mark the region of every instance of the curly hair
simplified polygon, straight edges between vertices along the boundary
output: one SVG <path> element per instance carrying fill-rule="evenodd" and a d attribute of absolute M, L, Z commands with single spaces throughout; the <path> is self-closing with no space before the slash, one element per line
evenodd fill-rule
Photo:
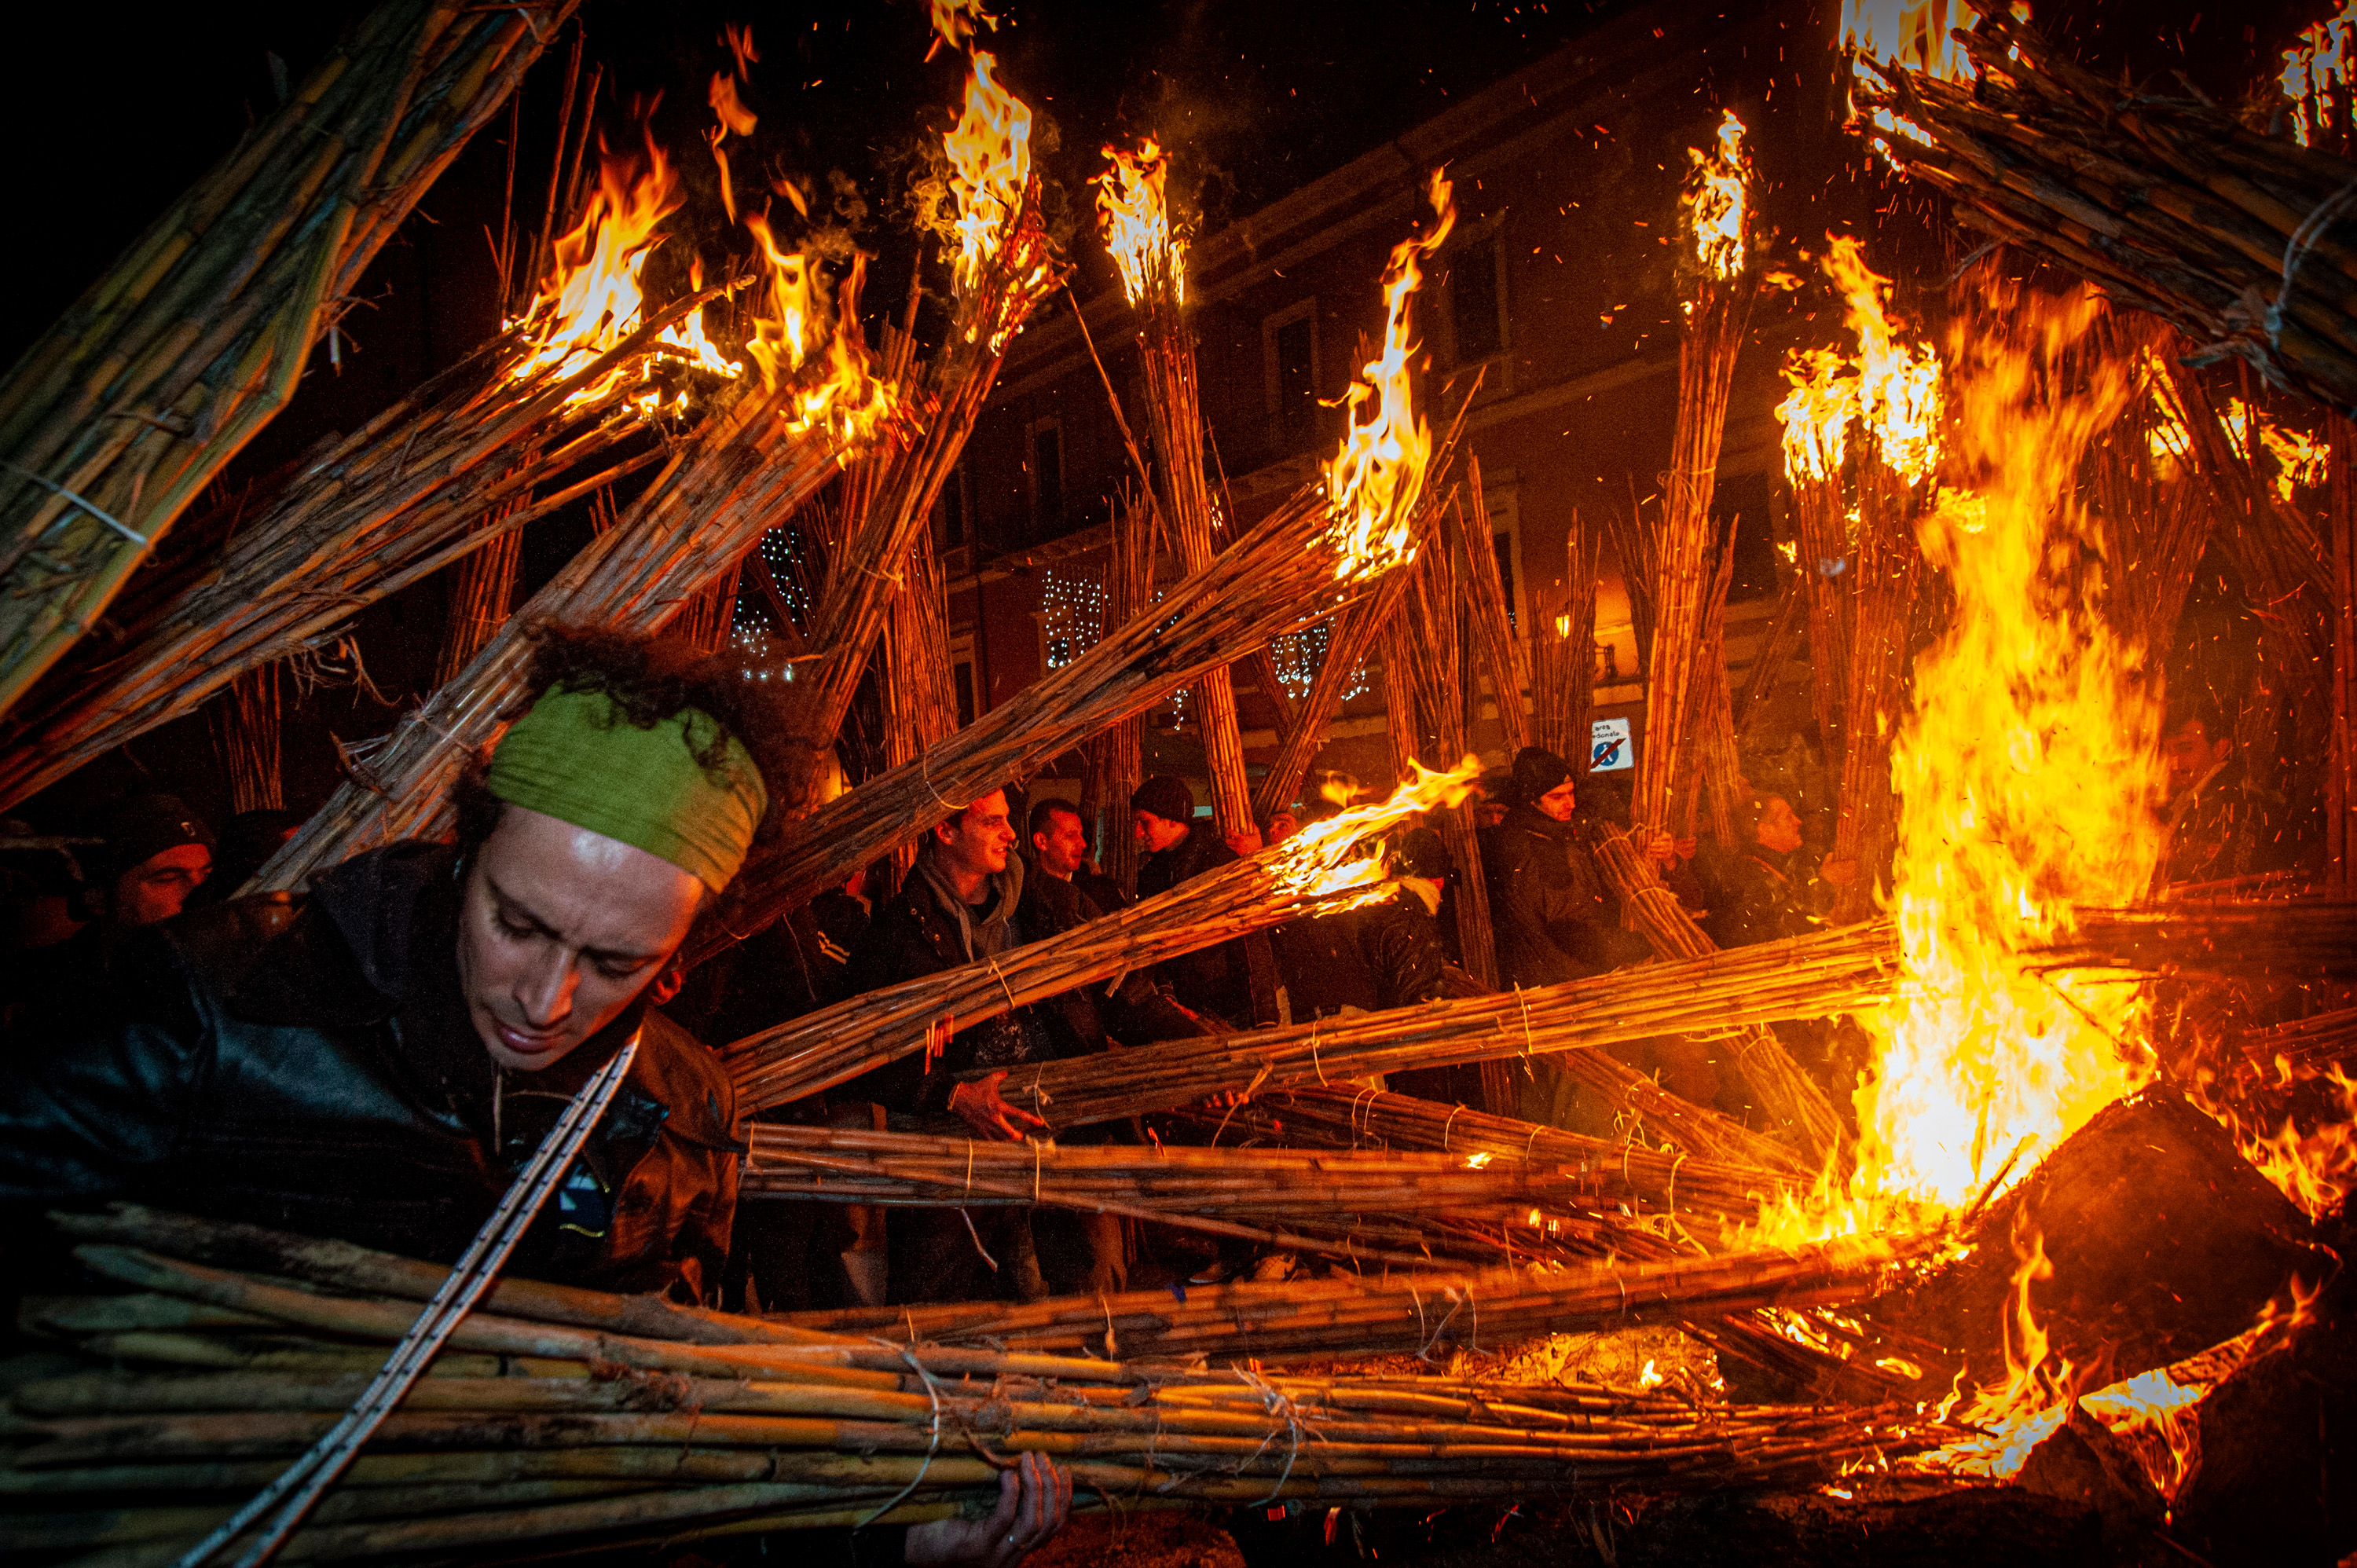
<path fill-rule="evenodd" d="M 742 660 L 727 654 L 703 654 L 676 640 L 639 639 L 539 623 L 524 632 L 533 648 L 522 700 L 501 717 L 511 723 L 553 686 L 608 695 L 623 719 L 649 729 L 688 708 L 699 709 L 717 722 L 718 732 L 695 759 L 716 774 L 725 767 L 728 739 L 742 743 L 762 776 L 770 801 L 756 832 L 756 845 L 775 838 L 794 780 L 782 703 L 774 684 L 756 679 Z M 457 843 L 468 862 L 497 826 L 504 804 L 488 788 L 489 754 L 474 757 L 456 785 Z"/>

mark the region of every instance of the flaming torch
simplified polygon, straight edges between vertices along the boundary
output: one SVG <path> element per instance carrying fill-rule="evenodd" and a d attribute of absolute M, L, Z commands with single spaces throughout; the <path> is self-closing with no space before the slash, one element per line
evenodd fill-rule
<path fill-rule="evenodd" d="M 953 1032 L 1085 984 L 1142 973 L 1154 964 L 1309 915 L 1334 913 L 1375 901 L 1392 890 L 1383 878 L 1380 836 L 1434 806 L 1460 800 L 1480 775 L 1478 759 L 1468 756 L 1456 769 L 1442 774 L 1422 770 L 1388 798 L 1306 827 L 1283 842 L 1046 942 L 1031 943 L 997 958 L 875 991 L 727 1046 L 722 1055 L 737 1084 L 740 1107 L 759 1109 L 808 1096 L 886 1065 Z"/>

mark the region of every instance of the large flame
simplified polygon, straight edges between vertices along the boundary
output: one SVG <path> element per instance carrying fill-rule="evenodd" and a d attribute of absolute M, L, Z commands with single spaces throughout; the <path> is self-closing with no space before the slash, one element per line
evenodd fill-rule
<path fill-rule="evenodd" d="M 1030 110 L 999 85 L 994 76 L 996 59 L 986 51 L 973 52 L 962 116 L 943 140 L 951 166 L 950 184 L 959 208 L 955 224 L 960 242 L 954 274 L 960 287 L 970 291 L 977 287 L 993 259 L 999 253 L 1022 209 L 1030 179 Z"/>
<path fill-rule="evenodd" d="M 1150 136 L 1132 154 L 1108 144 L 1103 150 L 1109 167 L 1092 181 L 1099 186 L 1098 204 L 1100 230 L 1122 278 L 1127 298 L 1136 306 L 1160 303 L 1183 304 L 1185 296 L 1184 256 L 1187 234 L 1170 223 L 1166 191 L 1169 158 Z"/>
<path fill-rule="evenodd" d="M 1749 156 L 1743 144 L 1745 127 L 1732 111 L 1724 112 L 1713 149 L 1689 148 L 1693 166 L 1684 204 L 1695 243 L 1696 263 L 1702 273 L 1725 282 L 1741 274 L 1747 261 Z"/>
<path fill-rule="evenodd" d="M 2020 291 L 1956 334 L 1957 411 L 1950 470 L 1971 488 L 1946 491 L 1919 532 L 1928 560 L 1946 571 L 1956 600 L 1946 636 L 1916 663 L 1913 711 L 1895 749 L 1892 770 L 1901 809 L 1894 880 L 1908 986 L 1872 1026 L 1882 1045 L 1874 1079 L 1858 1093 L 1865 1189 L 1952 1207 L 1967 1204 L 2010 1163 L 2016 1177 L 2148 1073 L 2122 1043 L 2134 1038 L 2132 992 L 2029 971 L 2020 953 L 2069 929 L 2072 903 L 2125 904 L 2142 896 L 2158 861 L 2158 711 L 2137 650 L 2122 645 L 2097 610 L 2072 592 L 2068 564 L 2084 532 L 2072 481 L 2082 456 L 2129 402 L 2126 366 L 2080 351 L 2104 306 L 2088 291 L 2059 301 Z"/>
<path fill-rule="evenodd" d="M 1886 309 L 1889 283 L 1865 263 L 1862 242 L 1854 237 L 1833 235 L 1823 266 L 1846 302 L 1846 324 L 1857 338 L 1858 413 L 1867 434 L 1889 467 L 1910 484 L 1929 476 L 1939 458 L 1942 409 L 1941 371 L 1938 354 L 1928 345 L 1910 345 L 1898 341 Z"/>
<path fill-rule="evenodd" d="M 1330 911 L 1374 901 L 1388 894 L 1383 879 L 1383 855 L 1374 837 L 1428 810 L 1460 803 L 1480 781 L 1480 758 L 1468 754 L 1455 769 L 1435 773 L 1410 760 L 1412 776 L 1383 800 L 1351 808 L 1325 820 L 1304 825 L 1260 856 L 1275 888 L 1297 897 L 1323 898 L 1356 891 L 1360 897 L 1324 907 Z"/>
<path fill-rule="evenodd" d="M 1792 389 L 1776 412 L 1783 430 L 1782 446 L 1787 479 L 1795 486 L 1837 479 L 1845 460 L 1848 426 L 1859 416 L 1859 383 L 1840 354 L 1825 349 L 1794 349 L 1788 358 L 1783 373 Z"/>
<path fill-rule="evenodd" d="M 1456 221 L 1451 183 L 1437 170 L 1429 181 L 1428 196 L 1437 218 L 1427 233 L 1394 245 L 1382 282 L 1388 314 L 1380 354 L 1367 364 L 1342 398 L 1348 428 L 1337 456 L 1325 469 L 1326 492 L 1336 521 L 1328 536 L 1338 556 L 1336 577 L 1348 583 L 1412 561 L 1415 552 L 1411 521 L 1430 455 L 1430 431 L 1413 405 L 1411 360 L 1416 347 L 1409 336 L 1408 307 L 1422 280 L 1421 263 L 1442 246 Z"/>

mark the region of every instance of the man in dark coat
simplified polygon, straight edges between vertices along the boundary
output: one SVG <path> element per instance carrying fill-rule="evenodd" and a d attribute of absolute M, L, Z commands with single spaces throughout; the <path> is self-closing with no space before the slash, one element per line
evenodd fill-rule
<path fill-rule="evenodd" d="M 995 957 L 1027 942 L 1051 940 L 1100 913 L 1070 882 L 1026 875 L 1003 791 L 993 791 L 929 833 L 904 888 L 877 909 L 850 971 L 855 993 Z M 1194 1022 L 1141 976 L 1131 975 L 1108 997 L 1100 987 L 1082 987 L 958 1030 L 931 1061 L 920 1051 L 845 1087 L 904 1117 L 954 1116 L 984 1140 L 1016 1141 L 1044 1131 L 1044 1121 L 1003 1099 L 1001 1089 L 1011 1071 L 1028 1063 L 1094 1054 L 1116 1038 L 1128 1045 L 1198 1034 Z M 1054 1281 L 1067 1289 L 1120 1288 L 1119 1228 L 1077 1220 L 1079 1245 L 1037 1239 L 1031 1212 L 1018 1208 L 909 1208 L 891 1215 L 890 1293 L 895 1301 L 972 1300 L 992 1295 L 1032 1299 L 1049 1292 L 1039 1249 L 1055 1255 L 1082 1254 L 1085 1277 Z M 1041 1230 L 1052 1232 L 1065 1222 L 1041 1214 Z"/>
<path fill-rule="evenodd" d="M 1420 827 L 1401 834 L 1386 867 L 1400 886 L 1382 901 L 1337 914 L 1289 923 L 1274 933 L 1278 968 L 1286 987 L 1289 1016 L 1297 1023 L 1352 1010 L 1369 1012 L 1410 1005 L 1442 994 L 1448 960 L 1435 920 L 1448 873 L 1448 855 L 1437 832 Z"/>
<path fill-rule="evenodd" d="M 1183 779 L 1163 774 L 1145 780 L 1132 797 L 1133 821 L 1142 857 L 1137 876 L 1138 898 L 1150 898 L 1238 858 L 1238 853 L 1220 838 L 1211 823 L 1195 822 L 1193 793 Z M 1161 966 L 1163 974 L 1177 1000 L 1196 1014 L 1208 1015 L 1224 1024 L 1248 1026 L 1253 1021 L 1250 969 L 1240 941 L 1231 940 L 1169 961 Z"/>
<path fill-rule="evenodd" d="M 1081 815 L 1069 802 L 1050 798 L 1039 800 L 1028 811 L 1026 856 L 1032 870 L 1070 884 L 1082 892 L 1101 913 L 1112 913 L 1132 902 L 1112 878 L 1090 868 L 1090 836 Z"/>
<path fill-rule="evenodd" d="M 2201 884 L 2287 868 L 2292 861 L 2278 800 L 2255 785 L 2215 702 L 2204 693 L 2172 705 L 2164 720 L 2162 751 L 2170 798 L 2164 859 L 2156 879 L 2157 886 Z"/>
<path fill-rule="evenodd" d="M 1618 925 L 1618 906 L 1575 819 L 1577 789 L 1569 764 L 1540 747 L 1524 747 L 1513 762 L 1512 801 L 1503 820 L 1480 835 L 1501 982 L 1509 986 L 1536 987 L 1601 972 L 1634 955 Z"/>
<path fill-rule="evenodd" d="M 1734 948 L 1806 934 L 1825 925 L 1837 887 L 1848 879 L 1843 863 L 1818 865 L 1804 845 L 1801 820 L 1789 802 L 1780 795 L 1751 796 L 1743 802 L 1738 822 L 1750 838 L 1730 860 L 1722 908 L 1714 912 L 1711 934 L 1721 948 Z"/>

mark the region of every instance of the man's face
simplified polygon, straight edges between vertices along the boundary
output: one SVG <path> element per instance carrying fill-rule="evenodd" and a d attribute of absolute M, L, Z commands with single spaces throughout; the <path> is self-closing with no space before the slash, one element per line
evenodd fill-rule
<path fill-rule="evenodd" d="M 1290 811 L 1280 811 L 1271 815 L 1265 834 L 1266 843 L 1273 844 L 1282 842 L 1298 830 L 1298 821 Z"/>
<path fill-rule="evenodd" d="M 1575 781 L 1568 779 L 1542 795 L 1535 803 L 1542 815 L 1560 822 L 1566 822 L 1572 820 L 1576 803 Z"/>
<path fill-rule="evenodd" d="M 1763 847 L 1781 854 L 1789 854 L 1800 847 L 1803 842 L 1802 825 L 1797 814 L 1786 800 L 1779 798 L 1771 800 L 1756 830 L 1756 840 Z"/>
<path fill-rule="evenodd" d="M 1136 811 L 1133 813 L 1136 837 L 1141 847 L 1147 853 L 1158 853 L 1178 844 L 1189 831 L 1187 823 L 1168 820 L 1149 811 Z"/>
<path fill-rule="evenodd" d="M 993 875 L 1006 869 L 1007 854 L 1017 840 L 1017 831 L 1010 825 L 1004 790 L 996 790 L 974 802 L 965 811 L 935 829 L 945 865 L 953 874 Z"/>
<path fill-rule="evenodd" d="M 2233 745 L 2230 738 L 2211 742 L 2203 721 L 2196 720 L 2188 722 L 2164 739 L 2162 748 L 2169 791 L 2173 795 L 2193 786 L 2214 767 L 2225 759 Z"/>
<path fill-rule="evenodd" d="M 1053 811 L 1049 815 L 1047 831 L 1033 834 L 1034 847 L 1041 867 L 1050 875 L 1062 879 L 1069 879 L 1081 868 L 1087 852 L 1087 840 L 1079 816 L 1071 811 Z"/>
<path fill-rule="evenodd" d="M 489 1054 L 504 1067 L 534 1071 L 553 1065 L 617 1017 L 659 974 L 685 937 L 701 903 L 703 886 L 695 876 L 645 851 L 538 812 L 509 804 L 468 870 L 457 939 L 460 984 L 476 1033 Z"/>
<path fill-rule="evenodd" d="M 187 843 L 162 851 L 119 875 L 113 886 L 112 907 L 113 918 L 123 925 L 146 926 L 181 914 L 187 897 L 208 878 L 211 865 L 211 851 L 201 843 Z"/>

